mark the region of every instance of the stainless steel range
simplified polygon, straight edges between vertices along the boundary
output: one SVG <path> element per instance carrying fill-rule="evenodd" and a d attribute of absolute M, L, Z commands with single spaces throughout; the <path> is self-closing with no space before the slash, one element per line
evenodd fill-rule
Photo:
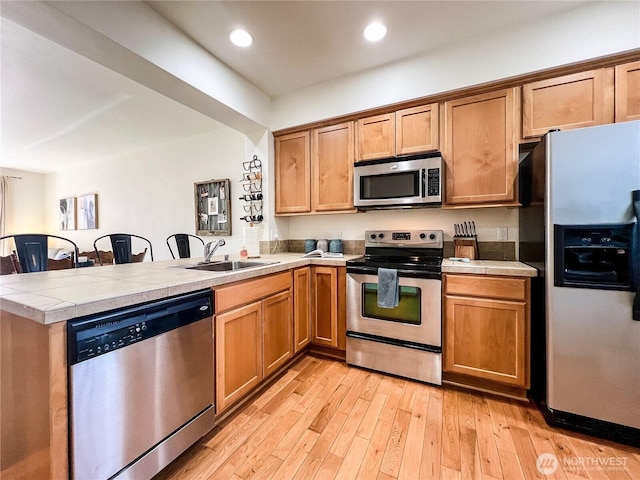
<path fill-rule="evenodd" d="M 441 323 L 441 267 L 443 252 L 443 232 L 436 230 L 415 230 L 393 231 L 366 231 L 364 256 L 347 262 L 347 328 L 346 361 L 350 364 L 438 385 L 441 384 L 441 360 L 442 354 Z M 378 305 L 379 281 L 378 273 L 380 268 L 386 269 L 385 274 L 397 275 L 397 306 L 387 309 Z"/>

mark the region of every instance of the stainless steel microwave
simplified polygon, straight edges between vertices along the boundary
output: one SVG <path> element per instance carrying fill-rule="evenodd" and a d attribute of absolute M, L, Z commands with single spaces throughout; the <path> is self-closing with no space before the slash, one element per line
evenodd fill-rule
<path fill-rule="evenodd" d="M 426 155 L 366 161 L 355 163 L 354 172 L 354 206 L 361 210 L 373 209 L 410 208 L 441 206 L 442 200 L 442 160 L 440 152 Z"/>

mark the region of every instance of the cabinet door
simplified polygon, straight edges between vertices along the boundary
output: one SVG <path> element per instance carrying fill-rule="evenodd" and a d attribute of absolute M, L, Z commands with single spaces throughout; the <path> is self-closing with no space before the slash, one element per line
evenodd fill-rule
<path fill-rule="evenodd" d="M 558 128 L 564 130 L 599 125 L 613 122 L 612 105 L 607 105 L 605 90 L 612 90 L 614 85 L 608 85 L 605 69 L 600 69 L 539 81 L 523 85 L 522 90 L 523 116 L 523 138 L 530 138 L 542 136 L 550 130 Z"/>
<path fill-rule="evenodd" d="M 332 347 L 338 347 L 338 273 L 336 268 L 332 267 L 323 267 L 317 266 L 313 267 L 312 306 L 312 343 Z"/>
<path fill-rule="evenodd" d="M 305 347 L 311 341 L 311 267 L 306 267 L 294 270 L 293 275 L 293 286 L 294 296 L 293 300 L 294 306 L 294 352 L 296 353 Z"/>
<path fill-rule="evenodd" d="M 357 120 L 358 132 L 358 144 L 357 161 L 391 157 L 395 155 L 395 113 L 389 113 Z"/>
<path fill-rule="evenodd" d="M 415 154 L 425 152 L 439 150 L 439 127 L 438 104 L 436 103 L 397 111 L 395 115 L 396 117 L 396 155 Z"/>
<path fill-rule="evenodd" d="M 444 126 L 443 153 L 446 180 L 445 203 L 448 207 L 475 205 L 488 206 L 517 204 L 517 191 L 515 185 L 517 174 L 517 109 L 515 89 L 507 89 L 499 91 L 451 101 L 444 104 Z"/>
<path fill-rule="evenodd" d="M 215 342 L 216 348 L 216 412 L 222 411 L 259 384 L 262 379 L 262 346 L 261 323 L 261 302 L 256 302 L 216 316 Z"/>
<path fill-rule="evenodd" d="M 311 212 L 311 203 L 310 184 L 311 179 L 310 162 L 310 142 L 309 131 L 280 136 L 275 139 L 275 213 L 278 214 Z"/>
<path fill-rule="evenodd" d="M 615 121 L 619 122 L 633 120 L 640 120 L 640 61 L 615 66 Z"/>
<path fill-rule="evenodd" d="M 526 316 L 525 303 L 453 296 L 445 295 L 445 322 L 444 371 L 463 374 L 479 378 L 522 387 L 528 387 L 527 364 L 526 360 L 528 353 L 527 347 Z"/>
<path fill-rule="evenodd" d="M 262 301 L 263 316 L 263 376 L 265 378 L 276 371 L 293 355 L 293 330 L 292 311 L 291 292 L 288 290 L 267 298 Z"/>
<path fill-rule="evenodd" d="M 353 209 L 353 174 L 354 152 L 354 133 L 353 121 L 341 124 L 313 130 L 312 135 L 312 170 L 313 178 L 312 185 L 313 199 L 312 206 L 314 211 L 336 211 Z"/>

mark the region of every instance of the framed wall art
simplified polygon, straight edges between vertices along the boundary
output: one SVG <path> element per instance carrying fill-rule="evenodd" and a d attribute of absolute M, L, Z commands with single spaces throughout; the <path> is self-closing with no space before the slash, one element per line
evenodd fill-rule
<path fill-rule="evenodd" d="M 218 180 L 211 180 L 194 183 L 195 207 L 195 225 L 196 235 L 231 235 L 231 212 L 230 189 L 230 183 L 229 179 L 222 179 Z"/>
<path fill-rule="evenodd" d="M 61 230 L 76 230 L 76 200 L 73 196 L 68 198 L 64 198 L 59 200 L 59 226 Z"/>
<path fill-rule="evenodd" d="M 97 194 L 89 194 L 77 197 L 77 206 L 78 212 L 77 219 L 78 229 L 98 229 L 98 220 L 97 213 L 98 215 L 97 202 Z"/>

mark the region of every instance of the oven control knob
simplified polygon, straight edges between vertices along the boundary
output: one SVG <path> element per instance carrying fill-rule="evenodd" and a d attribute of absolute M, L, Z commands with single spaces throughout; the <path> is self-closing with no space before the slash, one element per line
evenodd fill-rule
<path fill-rule="evenodd" d="M 370 237 L 373 241 L 376 237 L 376 234 L 371 234 Z"/>
<path fill-rule="evenodd" d="M 426 234 L 425 233 L 421 233 L 420 235 L 420 239 L 424 239 L 426 238 Z"/>
<path fill-rule="evenodd" d="M 435 240 L 436 239 L 436 235 L 433 233 L 432 232 L 429 236 L 430 241 L 431 240 Z"/>
<path fill-rule="evenodd" d="M 382 239 L 384 238 L 384 234 L 383 233 L 379 233 L 381 234 L 378 234 L 378 238 Z"/>

